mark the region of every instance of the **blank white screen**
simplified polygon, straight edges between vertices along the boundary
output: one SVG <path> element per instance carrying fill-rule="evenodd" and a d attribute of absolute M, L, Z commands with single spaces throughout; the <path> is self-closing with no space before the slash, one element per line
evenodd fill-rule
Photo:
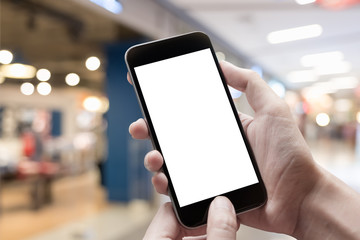
<path fill-rule="evenodd" d="M 210 48 L 176 57 L 136 67 L 135 71 L 150 115 L 172 182 L 181 207 L 259 182 L 256 175 L 232 110 L 211 53 Z"/>

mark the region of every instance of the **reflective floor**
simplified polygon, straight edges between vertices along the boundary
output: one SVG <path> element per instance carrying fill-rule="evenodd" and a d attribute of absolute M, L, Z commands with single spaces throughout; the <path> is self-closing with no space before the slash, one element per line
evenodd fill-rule
<path fill-rule="evenodd" d="M 74 240 L 86 240 L 141 239 L 157 208 L 157 204 L 140 201 L 134 201 L 129 204 L 116 204 L 106 202 L 104 190 L 98 185 L 98 175 L 95 170 L 81 175 L 69 177 L 55 181 L 53 187 L 53 203 L 36 210 L 32 210 L 29 205 L 29 186 L 22 184 L 5 186 L 1 192 L 0 239 L 15 240 L 19 239 L 34 240 L 61 240 L 65 239 Z M 360 165 L 356 161 L 354 147 L 350 144 L 338 141 L 317 141 L 310 143 L 314 158 L 319 163 L 354 188 L 360 192 L 360 178 L 358 172 L 360 172 Z M 261 239 L 270 240 L 293 239 L 287 236 L 260 231 L 242 225 L 238 233 L 238 239 Z M 162 199 L 155 202 L 164 201 Z"/>
<path fill-rule="evenodd" d="M 19 184 L 5 185 L 1 193 L 0 237 L 0 239 L 14 240 L 19 239 L 46 240 L 69 239 L 140 239 L 154 213 L 155 209 L 151 204 L 141 201 L 134 201 L 128 205 L 108 203 L 105 199 L 105 193 L 98 183 L 98 175 L 96 171 L 92 171 L 81 175 L 69 177 L 55 181 L 53 185 L 53 202 L 47 206 L 46 205 L 36 210 L 32 209 L 29 203 L 29 198 L 30 186 L 23 184 Z M 134 238 L 129 238 L 129 236 L 134 236 Z"/>

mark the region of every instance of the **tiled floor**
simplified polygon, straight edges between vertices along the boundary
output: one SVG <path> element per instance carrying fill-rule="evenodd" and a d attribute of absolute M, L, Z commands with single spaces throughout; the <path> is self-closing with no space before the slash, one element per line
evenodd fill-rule
<path fill-rule="evenodd" d="M 116 240 L 125 240 L 141 239 L 156 210 L 151 204 L 140 201 L 135 201 L 126 205 L 108 203 L 103 190 L 97 184 L 98 179 L 95 171 L 85 174 L 62 179 L 54 183 L 54 200 L 53 204 L 36 211 L 30 210 L 28 206 L 27 191 L 26 185 L 3 189 L 1 197 L 2 211 L 0 218 L 0 239 L 13 240 Z M 322 165 L 354 188 L 360 191 L 360 164 L 356 162 L 354 149 L 351 145 L 341 142 L 318 141 L 310 144 L 315 159 Z M 254 240 L 252 239 L 275 240 L 293 239 L 287 236 L 259 231 L 242 225 L 238 233 L 238 239 Z"/>
<path fill-rule="evenodd" d="M 98 214 L 83 218 L 70 222 L 52 230 L 48 231 L 27 239 L 28 240 L 62 240 L 66 239 L 73 240 L 85 240 L 106 239 L 113 240 L 117 239 L 119 240 L 126 239 L 130 240 L 135 239 L 141 239 L 147 226 L 153 215 L 153 211 L 149 207 L 149 205 L 143 202 L 134 202 L 127 206 L 116 205 L 107 207 L 105 210 L 99 212 Z"/>

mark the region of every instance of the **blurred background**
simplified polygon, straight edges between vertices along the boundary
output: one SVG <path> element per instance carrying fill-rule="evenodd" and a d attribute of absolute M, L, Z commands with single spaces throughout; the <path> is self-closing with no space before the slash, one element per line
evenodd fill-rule
<path fill-rule="evenodd" d="M 134 141 L 128 133 L 128 125 L 142 116 L 133 90 L 126 80 L 127 72 L 124 61 L 124 53 L 131 46 L 142 42 L 197 30 L 205 32 L 211 37 L 219 58 L 258 72 L 274 91 L 288 103 L 316 161 L 356 190 L 360 190 L 360 0 L 111 0 L 0 0 L 0 199 L 0 239 L 29 239 L 33 240 L 82 239 L 90 240 L 141 239 L 159 204 L 167 199 L 154 193 L 150 180 L 151 176 L 143 166 L 143 157 L 152 147 L 148 141 Z M 269 233 L 242 226 L 238 234 L 238 239 L 293 239 L 284 235 Z M 238 110 L 252 115 L 244 95 L 230 88 Z"/>

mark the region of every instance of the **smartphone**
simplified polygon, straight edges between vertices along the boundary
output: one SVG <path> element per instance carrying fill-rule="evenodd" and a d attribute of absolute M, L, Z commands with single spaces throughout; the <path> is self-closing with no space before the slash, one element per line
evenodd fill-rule
<path fill-rule="evenodd" d="M 145 119 L 148 125 L 149 133 L 154 147 L 162 154 L 164 161 L 162 169 L 168 179 L 168 187 L 174 210 L 179 220 L 185 227 L 192 228 L 205 224 L 210 203 L 216 196 L 223 195 L 230 199 L 238 213 L 262 206 L 266 201 L 267 197 L 266 190 L 249 143 L 240 121 L 223 74 L 220 67 L 210 40 L 208 36 L 200 31 L 132 46 L 125 54 L 125 61 Z"/>

